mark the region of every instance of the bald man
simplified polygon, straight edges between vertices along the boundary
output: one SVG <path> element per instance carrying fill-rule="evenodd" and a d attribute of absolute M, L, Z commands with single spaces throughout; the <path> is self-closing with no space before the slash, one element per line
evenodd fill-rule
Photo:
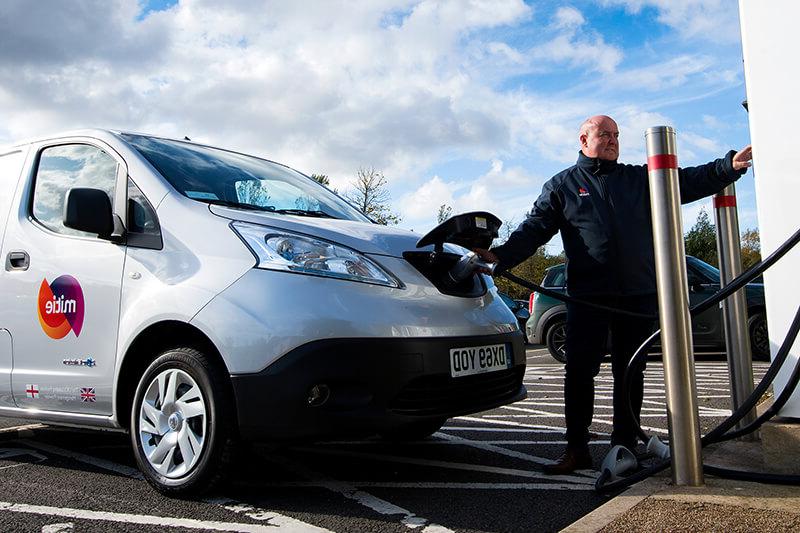
<path fill-rule="evenodd" d="M 527 218 L 510 236 L 504 244 L 491 250 L 475 250 L 484 260 L 497 263 L 495 275 L 521 263 L 560 231 L 567 259 L 567 292 L 572 296 L 599 304 L 655 315 L 657 302 L 647 166 L 618 163 L 619 130 L 615 120 L 600 114 L 588 119 L 581 125 L 579 135 L 580 149 L 576 164 L 554 176 L 546 183 Z M 613 314 L 582 305 L 567 304 L 566 369 L 564 388 L 567 450 L 554 464 L 543 467 L 547 474 L 564 474 L 593 466 L 588 446 L 594 399 L 594 380 L 607 347 L 610 332 L 614 397 L 612 445 L 620 444 L 632 449 L 637 445 L 637 436 L 622 396 L 624 371 L 634 352 L 654 329 L 654 321 Z M 731 151 L 724 157 L 703 165 L 679 170 L 681 202 L 688 203 L 720 191 L 740 177 L 750 165 L 751 149 L 748 145 L 739 152 Z M 643 368 L 634 376 L 631 393 L 633 408 L 638 421 L 643 395 Z"/>

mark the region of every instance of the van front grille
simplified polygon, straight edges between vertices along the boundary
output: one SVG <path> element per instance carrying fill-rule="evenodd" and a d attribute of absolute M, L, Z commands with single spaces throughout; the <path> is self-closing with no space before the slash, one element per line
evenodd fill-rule
<path fill-rule="evenodd" d="M 414 416 L 450 416 L 481 411 L 503 405 L 513 400 L 520 392 L 524 375 L 524 365 L 505 370 L 456 378 L 447 375 L 425 376 L 411 381 L 402 389 L 390 404 L 389 410 L 398 414 Z"/>

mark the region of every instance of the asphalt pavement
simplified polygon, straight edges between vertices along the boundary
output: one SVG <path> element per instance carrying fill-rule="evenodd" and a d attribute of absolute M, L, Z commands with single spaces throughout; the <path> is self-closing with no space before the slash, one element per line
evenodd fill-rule
<path fill-rule="evenodd" d="M 427 533 L 559 531 L 611 501 L 613 496 L 594 492 L 595 470 L 586 470 L 567 476 L 545 476 L 540 468 L 559 456 L 564 446 L 563 403 L 563 368 L 541 348 L 528 349 L 527 399 L 499 409 L 452 419 L 432 438 L 413 442 L 389 442 L 376 437 L 364 440 L 298 444 L 290 447 L 251 446 L 240 451 L 228 483 L 203 499 L 181 500 L 166 498 L 150 488 L 135 468 L 127 435 L 117 433 L 84 431 L 46 426 L 23 420 L 0 420 L 0 528 L 4 531 L 244 531 L 423 532 Z M 706 432 L 729 413 L 727 371 L 724 358 L 711 356 L 696 363 L 701 424 Z M 597 382 L 597 404 L 592 429 L 596 436 L 590 446 L 597 468 L 609 447 L 612 379 L 609 365 L 604 364 Z M 643 425 L 648 432 L 666 436 L 666 412 L 661 362 L 651 360 L 647 369 Z M 756 374 L 763 373 L 767 365 L 756 363 Z"/>

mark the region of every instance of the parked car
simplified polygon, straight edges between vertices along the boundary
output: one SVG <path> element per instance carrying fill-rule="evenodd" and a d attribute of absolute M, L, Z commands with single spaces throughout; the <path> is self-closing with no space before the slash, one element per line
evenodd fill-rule
<path fill-rule="evenodd" d="M 520 330 L 523 332 L 525 344 L 529 343 L 526 330 L 527 321 L 531 317 L 528 308 L 528 302 L 523 300 L 513 299 L 512 297 L 505 293 L 498 291 L 498 294 L 502 300 L 514 314 L 518 321 Z"/>
<path fill-rule="evenodd" d="M 524 398 L 525 351 L 515 317 L 497 296 L 486 276 L 469 272 L 455 279 L 447 274 L 469 250 L 458 243 L 487 247 L 501 222 L 487 213 L 459 215 L 437 227 L 424 246 L 418 234 L 374 223 L 324 186 L 285 166 L 256 157 L 199 144 L 119 131 L 84 130 L 0 148 L 0 238 L 5 266 L 0 275 L 0 415 L 82 427 L 129 432 L 136 461 L 148 481 L 161 492 L 173 494 L 206 491 L 220 478 L 238 440 L 311 440 L 330 436 L 382 434 L 419 437 L 436 431 L 448 417 L 486 410 Z"/>
<path fill-rule="evenodd" d="M 566 305 L 559 300 L 536 292 L 533 298 L 531 318 L 526 323 L 526 330 L 529 341 L 535 344 L 545 344 L 553 357 L 562 363 L 566 361 L 565 349 L 566 325 Z M 745 286 L 748 315 L 748 325 L 753 359 L 769 360 L 769 341 L 767 327 L 763 283 L 751 283 Z M 721 307 L 715 306 L 692 318 L 692 335 L 694 347 L 701 350 L 718 349 L 725 349 L 724 330 Z M 687 272 L 689 288 L 690 306 L 701 302 L 720 289 L 720 273 L 718 269 L 692 256 L 687 256 Z M 565 265 L 561 264 L 547 269 L 541 286 L 563 293 L 566 292 Z"/>

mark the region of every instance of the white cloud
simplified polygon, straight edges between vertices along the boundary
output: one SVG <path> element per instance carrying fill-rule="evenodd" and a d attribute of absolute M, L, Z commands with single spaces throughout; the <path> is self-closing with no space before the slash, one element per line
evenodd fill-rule
<path fill-rule="evenodd" d="M 0 4 L 0 142 L 65 129 L 94 126 L 136 130 L 192 139 L 263 155 L 309 173 L 324 173 L 341 192 L 360 166 L 373 166 L 389 179 L 394 209 L 404 215 L 403 227 L 429 228 L 442 202 L 460 210 L 487 209 L 519 221 L 535 199 L 545 178 L 576 161 L 578 126 L 588 116 L 605 112 L 615 117 L 623 130 L 622 159 L 631 162 L 644 161 L 644 129 L 670 121 L 668 105 L 657 108 L 642 100 L 643 88 L 652 101 L 696 96 L 673 95 L 675 87 L 705 88 L 742 83 L 733 62 L 719 63 L 715 50 L 646 51 L 622 49 L 609 37 L 616 27 L 573 7 L 536 10 L 522 0 L 328 0 L 299 2 L 248 0 L 182 0 L 168 10 L 142 15 L 136 2 L 125 0 L 73 0 L 69 2 L 4 0 Z M 720 134 L 707 132 L 699 121 L 689 126 L 696 139 L 687 138 L 682 159 L 707 151 Z M 627 2 L 628 9 L 655 7 L 667 22 L 680 11 L 666 2 Z M 459 160 L 481 170 L 453 177 L 441 168 Z M 641 67 L 643 54 L 649 62 L 669 66 L 671 78 L 661 76 L 656 67 Z"/>
<path fill-rule="evenodd" d="M 638 13 L 644 8 L 655 8 L 658 13 L 658 21 L 678 31 L 682 36 L 725 43 L 738 42 L 740 38 L 740 30 L 737 5 L 730 0 L 601 0 L 604 5 L 620 5 L 625 7 L 628 12 Z"/>
<path fill-rule="evenodd" d="M 602 36 L 594 33 L 583 28 L 586 22 L 580 11 L 571 7 L 563 7 L 558 9 L 554 17 L 553 26 L 559 32 L 551 41 L 533 47 L 529 52 L 532 64 L 544 63 L 567 63 L 573 67 L 583 67 L 591 71 L 610 73 L 614 71 L 623 58 L 623 53 L 619 48 L 606 44 Z"/>
<path fill-rule="evenodd" d="M 502 160 L 496 159 L 491 161 L 489 170 L 484 174 L 473 179 L 445 181 L 439 176 L 434 176 L 413 190 L 400 197 L 398 202 L 403 218 L 404 226 L 416 228 L 429 228 L 435 225 L 436 216 L 441 205 L 451 206 L 454 214 L 472 211 L 491 211 L 503 220 L 521 222 L 525 215 L 530 209 L 546 180 L 530 173 L 527 169 L 517 166 L 507 168 Z"/>
<path fill-rule="evenodd" d="M 570 6 L 563 7 L 560 7 L 556 12 L 555 17 L 555 26 L 559 28 L 570 28 L 582 26 L 585 22 L 585 19 L 580 11 Z"/>
<path fill-rule="evenodd" d="M 614 88 L 629 90 L 637 90 L 644 89 L 650 91 L 658 91 L 684 85 L 691 76 L 705 73 L 714 66 L 714 60 L 711 56 L 695 55 L 682 55 L 672 58 L 663 63 L 625 70 L 607 78 L 604 82 Z M 720 81 L 716 77 L 714 81 Z"/>

